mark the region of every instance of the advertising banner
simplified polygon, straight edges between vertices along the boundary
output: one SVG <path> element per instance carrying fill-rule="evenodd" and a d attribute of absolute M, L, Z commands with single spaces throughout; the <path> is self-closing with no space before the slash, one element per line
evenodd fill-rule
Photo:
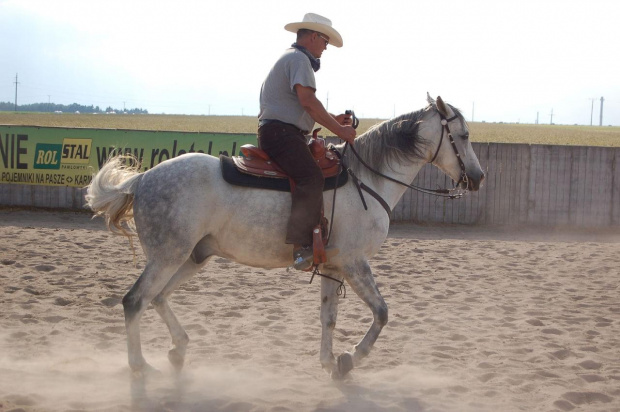
<path fill-rule="evenodd" d="M 84 187 L 92 180 L 92 174 L 97 172 L 109 157 L 119 154 L 130 154 L 139 159 L 143 172 L 166 160 L 183 154 L 196 152 L 209 154 L 217 157 L 221 154 L 230 155 L 239 155 L 240 146 L 249 143 L 256 144 L 256 134 L 239 134 L 126 130 L 16 126 L 0 125 L 0 183 Z"/>

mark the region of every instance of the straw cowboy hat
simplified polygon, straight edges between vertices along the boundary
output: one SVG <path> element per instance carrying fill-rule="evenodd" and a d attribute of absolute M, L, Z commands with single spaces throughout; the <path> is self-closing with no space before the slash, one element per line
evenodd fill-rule
<path fill-rule="evenodd" d="M 307 13 L 304 17 L 302 22 L 296 22 L 287 24 L 284 28 L 288 31 L 295 33 L 301 29 L 307 29 L 319 32 L 329 37 L 329 44 L 338 47 L 343 47 L 343 41 L 341 36 L 332 26 L 331 20 L 317 14 L 311 13 Z"/>

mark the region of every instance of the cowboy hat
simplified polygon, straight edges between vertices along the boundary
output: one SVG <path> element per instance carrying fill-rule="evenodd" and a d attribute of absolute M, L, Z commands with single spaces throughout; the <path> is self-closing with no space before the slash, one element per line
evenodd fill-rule
<path fill-rule="evenodd" d="M 330 44 L 336 47 L 343 47 L 343 41 L 341 36 L 332 26 L 331 20 L 317 14 L 311 13 L 306 13 L 302 22 L 296 22 L 287 24 L 284 28 L 288 31 L 295 33 L 302 28 L 319 32 L 329 37 L 329 44 Z"/>

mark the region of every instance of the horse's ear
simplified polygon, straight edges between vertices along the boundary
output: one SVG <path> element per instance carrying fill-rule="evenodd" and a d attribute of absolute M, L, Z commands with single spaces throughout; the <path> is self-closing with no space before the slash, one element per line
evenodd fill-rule
<path fill-rule="evenodd" d="M 447 117 L 451 117 L 450 110 L 448 106 L 444 102 L 440 96 L 438 96 L 437 99 L 437 109 L 443 116 Z"/>
<path fill-rule="evenodd" d="M 432 98 L 428 92 L 427 93 L 427 101 L 431 106 L 436 107 L 436 103 L 434 99 Z"/>

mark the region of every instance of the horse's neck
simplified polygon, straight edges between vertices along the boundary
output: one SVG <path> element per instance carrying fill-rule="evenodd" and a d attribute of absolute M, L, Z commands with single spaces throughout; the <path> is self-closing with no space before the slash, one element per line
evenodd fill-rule
<path fill-rule="evenodd" d="M 407 187 L 379 176 L 374 173 L 362 165 L 357 173 L 358 178 L 382 197 L 392 209 L 396 206 L 407 189 Z M 391 167 L 386 165 L 377 170 L 382 174 L 407 184 L 411 184 L 425 163 L 421 160 L 418 162 L 409 162 L 405 161 L 401 163 L 395 160 L 391 163 Z"/>
<path fill-rule="evenodd" d="M 418 156 L 424 157 L 421 152 L 424 151 L 424 141 L 430 141 L 429 136 L 435 135 L 436 131 L 430 126 L 424 127 L 424 137 L 418 135 L 422 132 L 420 125 L 428 113 L 427 109 L 387 121 L 370 130 L 355 141 L 356 150 L 368 165 L 372 167 L 382 174 L 405 184 L 411 184 L 426 161 Z M 356 166 L 354 171 L 363 182 L 379 194 L 388 204 L 391 208 L 395 207 L 408 187 L 377 175 L 364 166 L 361 162 L 353 161 Z M 416 147 L 399 147 L 407 144 L 401 137 L 411 135 L 412 139 L 408 144 L 423 145 Z M 354 158 L 354 153 L 347 153 L 345 157 Z M 400 151 L 401 156 L 394 155 Z"/>

